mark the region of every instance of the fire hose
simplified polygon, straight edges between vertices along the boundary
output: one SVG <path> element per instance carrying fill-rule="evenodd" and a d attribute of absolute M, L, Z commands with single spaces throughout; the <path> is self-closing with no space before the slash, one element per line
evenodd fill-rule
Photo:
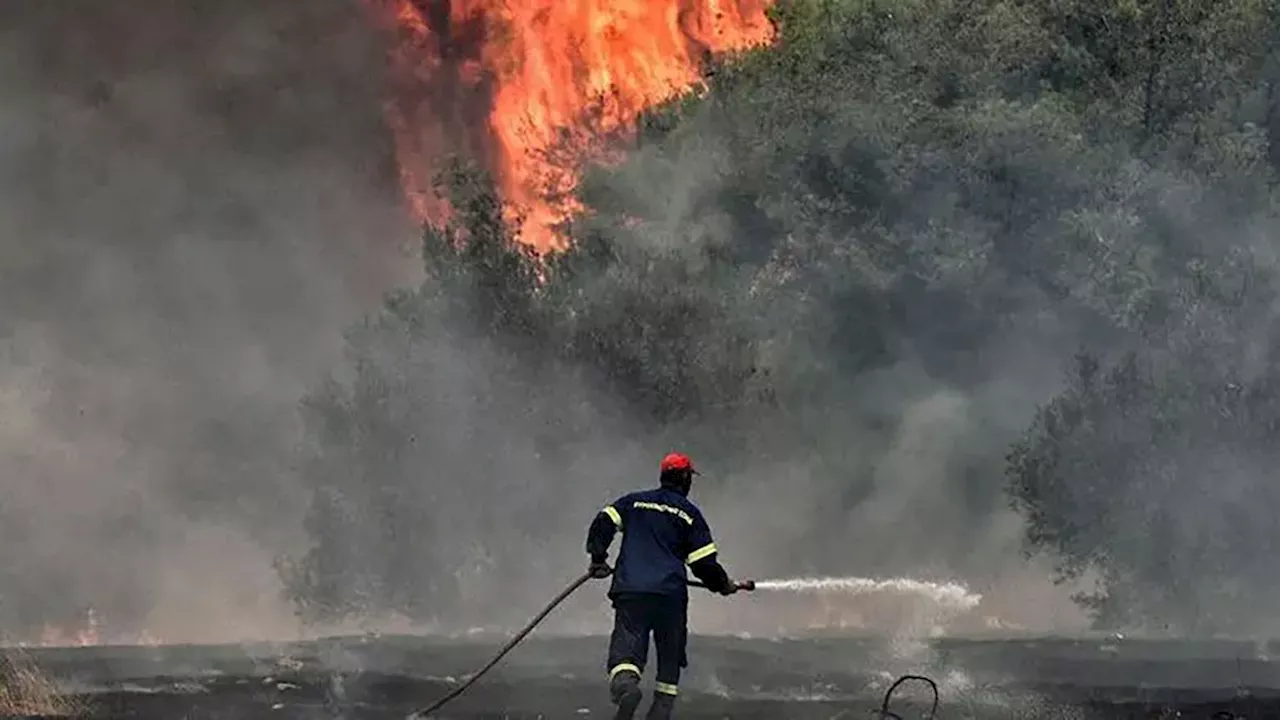
<path fill-rule="evenodd" d="M 901 676 L 887 689 L 879 712 L 881 720 L 904 720 L 902 716 L 889 709 L 894 693 L 903 683 L 913 680 L 927 684 L 932 692 L 932 706 L 925 720 L 933 720 L 936 715 L 939 703 L 939 690 L 936 682 L 927 676 L 907 674 Z"/>
<path fill-rule="evenodd" d="M 459 686 L 431 705 L 410 714 L 407 720 L 420 720 L 460 696 L 530 634 L 539 623 L 592 577 L 590 573 L 585 573 L 571 583 L 554 598 L 485 665 Z M 751 591 L 755 589 L 755 581 L 741 581 L 737 583 L 738 590 Z M 706 584 L 696 581 L 687 581 L 688 586 L 706 588 Z"/>
<path fill-rule="evenodd" d="M 421 720 L 461 695 L 493 667 L 532 632 L 539 623 L 592 577 L 590 573 L 585 573 L 571 583 L 554 598 L 485 665 L 459 686 L 431 705 L 410 714 L 407 720 Z M 889 710 L 890 703 L 895 692 L 905 681 L 913 680 L 925 683 L 931 688 L 933 695 L 933 703 L 926 720 L 934 720 L 938 707 L 939 697 L 937 685 L 928 677 L 916 675 L 905 675 L 900 677 L 888 688 L 879 712 L 881 720 L 903 720 L 902 716 Z M 750 580 L 736 582 L 737 589 L 741 591 L 752 591 L 756 589 L 756 583 Z M 687 586 L 708 589 L 707 585 L 699 581 L 687 580 Z"/>

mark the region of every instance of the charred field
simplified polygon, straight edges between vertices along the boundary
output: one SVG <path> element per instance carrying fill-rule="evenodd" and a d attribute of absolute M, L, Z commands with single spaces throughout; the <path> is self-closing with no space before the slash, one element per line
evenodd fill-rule
<path fill-rule="evenodd" d="M 1053 639 L 941 640 L 906 647 L 878 638 L 821 637 L 781 640 L 698 636 L 691 641 L 691 665 L 682 684 L 681 718 L 850 718 L 876 715 L 886 688 L 899 673 L 916 673 L 932 677 L 940 688 L 939 718 L 1078 718 L 1219 717 L 1271 717 L 1280 712 L 1280 664 L 1269 658 L 1275 647 L 1226 642 Z M 86 718 L 400 718 L 438 698 L 492 655 L 501 639 L 437 639 L 403 636 L 333 638 L 296 644 L 201 646 L 55 648 L 31 651 L 35 660 L 89 708 Z M 601 636 L 531 639 L 435 718 L 542 718 L 611 716 L 598 665 L 605 641 Z M 905 684 L 889 708 L 904 718 L 927 716 L 928 696 Z"/>

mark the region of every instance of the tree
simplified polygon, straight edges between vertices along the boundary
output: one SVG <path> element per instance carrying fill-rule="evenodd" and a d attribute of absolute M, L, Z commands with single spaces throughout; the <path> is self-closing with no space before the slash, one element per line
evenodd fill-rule
<path fill-rule="evenodd" d="M 1159 287 L 1162 322 L 1147 321 L 1140 345 L 1108 363 L 1086 354 L 1075 359 L 1064 391 L 1043 407 L 1008 457 L 1007 479 L 1014 504 L 1026 516 L 1028 548 L 1054 554 L 1063 579 L 1077 579 L 1094 570 L 1102 580 L 1097 591 L 1080 597 L 1102 625 L 1195 633 L 1274 631 L 1259 608 L 1280 597 L 1280 584 L 1267 566 L 1280 544 L 1280 537 L 1269 511 L 1280 495 L 1273 477 L 1280 426 L 1280 371 L 1270 359 L 1277 348 L 1268 328 L 1276 297 L 1273 274 L 1253 251 L 1229 248 L 1214 259 L 1200 259 L 1169 287 Z"/>
<path fill-rule="evenodd" d="M 1177 477 L 1183 491 L 1202 476 L 1188 464 L 1244 428 L 1243 420 L 1199 426 L 1202 407 L 1244 412 L 1219 392 L 1226 382 L 1245 386 L 1249 413 L 1264 413 L 1265 364 L 1245 372 L 1256 350 L 1230 338 L 1264 324 L 1270 270 L 1244 242 L 1274 227 L 1272 173 L 1262 94 L 1268 9 L 1246 0 L 1200 8 L 1181 2 L 1023 3 L 804 0 L 778 5 L 779 44 L 718 62 L 706 93 L 681 98 L 647 115 L 624 162 L 588 169 L 577 191 L 584 210 L 567 225 L 568 250 L 537 259 L 523 251 L 488 180 L 456 164 L 440 177 L 454 215 L 425 233 L 423 286 L 390 297 L 382 314 L 350 334 L 350 363 L 308 400 L 313 550 L 288 568 L 296 599 L 319 616 L 392 610 L 423 618 L 480 613 L 472 587 L 495 587 L 551 557 L 567 542 L 527 512 L 566 497 L 589 504 L 611 479 L 563 470 L 606 449 L 611 467 L 628 443 L 695 447 L 742 486 L 779 487 L 758 468 L 787 473 L 787 500 L 802 518 L 778 544 L 805 549 L 806 570 L 841 572 L 970 566 L 971 548 L 1010 490 L 1029 520 L 1028 547 L 1057 555 L 1067 576 L 1098 569 L 1108 580 L 1107 595 L 1091 600 L 1104 621 L 1191 617 L 1169 599 L 1212 555 L 1162 570 L 1148 543 L 1117 554 L 1144 522 L 1190 553 L 1192 541 L 1174 533 L 1178 494 L 1144 514 L 1098 516 L 1160 477 Z M 1079 364 L 1057 400 L 1031 365 L 1060 358 L 1085 343 L 1100 359 Z M 882 507 L 930 525 L 931 536 L 904 544 L 882 536 L 902 519 Z M 1220 584 L 1259 587 L 1242 561 L 1225 565 Z M 1049 400 L 999 473 L 1032 401 Z M 903 454 L 919 445 L 935 460 L 922 480 Z M 456 488 L 457 479 L 491 502 L 478 506 Z M 1246 449 L 1261 452 L 1268 440 L 1254 428 Z M 988 389 L 1017 382 L 1017 402 Z M 404 538 L 430 551 L 405 553 Z"/>

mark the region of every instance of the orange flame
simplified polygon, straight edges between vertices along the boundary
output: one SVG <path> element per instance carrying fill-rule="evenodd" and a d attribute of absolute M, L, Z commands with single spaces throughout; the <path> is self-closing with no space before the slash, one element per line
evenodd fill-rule
<path fill-rule="evenodd" d="M 82 623 L 75 625 L 61 626 L 50 624 L 44 624 L 39 640 L 33 646 L 46 648 L 61 647 L 92 647 L 106 645 L 129 645 L 155 647 L 164 643 L 145 629 L 136 634 L 104 636 L 102 630 L 102 622 L 93 608 L 88 608 Z M 17 643 L 25 648 L 33 643 Z"/>
<path fill-rule="evenodd" d="M 506 203 L 523 217 L 522 240 L 540 251 L 564 246 L 555 229 L 576 207 L 570 198 L 582 161 L 606 161 L 643 110 L 686 91 L 699 81 L 708 54 L 740 50 L 771 42 L 775 31 L 764 13 L 768 0 L 367 0 L 380 20 L 397 34 L 390 55 L 391 95 L 385 111 L 395 138 L 403 185 L 413 213 L 419 220 L 439 220 L 444 208 L 429 192 L 431 176 L 445 155 L 462 153 L 490 171 Z"/>

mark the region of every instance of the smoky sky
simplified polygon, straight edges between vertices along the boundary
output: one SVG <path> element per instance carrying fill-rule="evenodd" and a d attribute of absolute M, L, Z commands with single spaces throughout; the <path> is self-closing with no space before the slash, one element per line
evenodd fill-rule
<path fill-rule="evenodd" d="M 381 293 L 411 277 L 417 266 L 398 193 L 393 151 L 381 110 L 385 61 L 381 42 L 355 2 L 266 3 L 247 1 L 93 3 L 19 0 L 0 7 L 0 461 L 3 465 L 4 586 L 0 628 L 20 632 L 41 621 L 69 622 L 90 606 L 123 631 L 146 623 L 158 634 L 179 637 L 197 622 L 212 627 L 275 605 L 271 554 L 295 536 L 298 500 L 289 473 L 298 398 L 338 357 L 343 327 L 378 304 Z"/>

